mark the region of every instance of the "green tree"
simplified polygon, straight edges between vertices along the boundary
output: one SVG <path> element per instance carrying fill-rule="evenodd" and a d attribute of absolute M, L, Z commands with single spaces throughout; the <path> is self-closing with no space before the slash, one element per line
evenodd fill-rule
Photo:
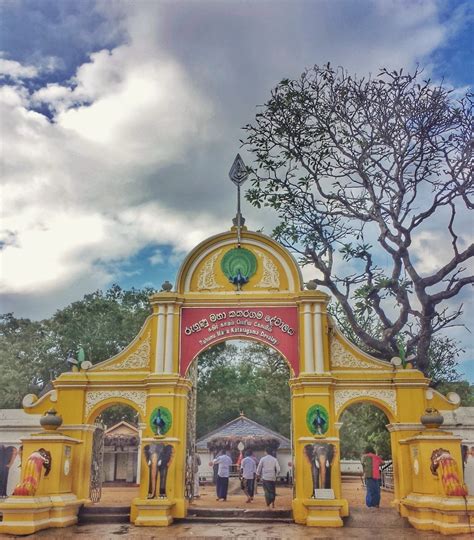
<path fill-rule="evenodd" d="M 58 346 L 61 356 L 65 358 L 69 350 L 76 350 L 79 344 L 83 346 L 86 356 L 86 360 L 96 363 L 102 361 L 115 355 L 119 352 L 134 339 L 147 317 L 151 312 L 149 297 L 156 290 L 150 289 L 136 290 L 138 289 L 123 290 L 118 285 L 114 285 L 104 293 L 100 290 L 84 296 L 82 300 L 74 302 L 65 308 L 57 312 L 47 324 L 51 331 L 56 337 Z"/>
<path fill-rule="evenodd" d="M 199 356 L 197 408 L 197 438 L 235 418 L 242 410 L 246 416 L 286 436 L 290 435 L 290 393 L 288 384 L 289 370 L 285 363 L 278 353 L 260 344 L 251 342 L 243 342 L 236 346 L 231 343 L 221 344 L 209 349 Z"/>
<path fill-rule="evenodd" d="M 42 322 L 37 322 L 26 319 L 17 319 L 10 313 L 0 316 L 0 386 L 2 390 L 0 394 L 0 408 L 16 408 L 21 406 L 22 399 L 27 393 L 39 391 L 45 383 L 53 378 L 64 362 L 58 360 L 56 343 L 54 338 Z"/>
<path fill-rule="evenodd" d="M 244 144 L 255 157 L 252 188 L 247 193 L 248 200 L 257 207 L 268 206 L 277 212 L 281 222 L 274 232 L 277 239 L 300 256 L 301 263 L 315 266 L 315 283 L 328 289 L 343 309 L 354 334 L 380 357 L 387 359 L 398 354 L 400 332 L 405 332 L 407 355 L 415 355 L 417 367 L 428 374 L 430 367 L 430 348 L 435 335 L 452 324 L 462 313 L 461 307 L 450 311 L 448 305 L 465 286 L 474 282 L 474 277 L 468 270 L 474 251 L 462 222 L 473 207 L 472 143 L 472 94 L 456 101 L 447 87 L 423 79 L 420 71 L 411 74 L 382 70 L 377 77 L 357 78 L 329 65 L 306 70 L 298 80 L 283 80 L 272 92 L 269 100 L 257 115 L 254 123 L 245 127 L 247 134 Z M 433 226 L 448 236 L 431 268 L 426 270 L 419 255 L 419 244 Z M 380 327 L 380 336 L 371 335 L 361 322 L 366 314 L 376 318 Z"/>
<path fill-rule="evenodd" d="M 103 424 L 107 429 L 122 421 L 125 421 L 134 426 L 138 426 L 139 416 L 137 412 L 131 407 L 127 405 L 121 404 L 117 404 L 111 406 L 106 409 L 97 417 L 96 422 Z"/>
<path fill-rule="evenodd" d="M 431 385 L 435 387 L 444 382 L 455 382 L 460 381 L 461 376 L 458 370 L 459 369 L 458 358 L 464 351 L 456 341 L 446 336 L 438 335 L 434 335 L 428 352 L 429 360 L 429 367 L 426 374 L 431 380 Z M 354 331 L 344 311 L 339 304 L 333 303 L 328 305 L 328 311 L 335 320 L 339 328 L 346 337 L 360 348 L 366 352 L 373 355 L 377 355 L 377 351 L 367 346 L 364 342 Z M 379 340 L 383 338 L 383 329 L 378 319 L 371 314 L 356 314 L 358 325 L 364 328 L 364 331 Z M 406 342 L 409 337 L 403 331 L 399 335 L 399 343 L 402 344 Z"/>
<path fill-rule="evenodd" d="M 118 353 L 135 337 L 151 310 L 148 298 L 155 291 L 151 289 L 135 290 L 123 290 L 115 284 L 103 294 L 101 290 L 84 296 L 83 300 L 75 302 L 63 309 L 57 311 L 52 318 L 41 321 L 15 318 L 11 313 L 0 316 L 0 386 L 2 390 L 0 397 L 0 407 L 9 408 L 20 408 L 22 399 L 29 392 L 37 393 L 61 373 L 69 368 L 65 361 L 69 350 L 75 351 L 80 343 L 84 347 L 86 358 L 94 363 L 104 360 Z"/>
<path fill-rule="evenodd" d="M 356 403 L 345 410 L 341 416 L 342 425 L 340 430 L 341 450 L 341 456 L 345 459 L 359 459 L 364 452 L 365 447 L 369 444 L 373 445 L 379 455 L 386 460 L 391 459 L 391 450 L 390 437 L 389 433 L 385 427 L 389 422 L 385 414 L 377 407 L 373 405 L 365 403 Z"/>

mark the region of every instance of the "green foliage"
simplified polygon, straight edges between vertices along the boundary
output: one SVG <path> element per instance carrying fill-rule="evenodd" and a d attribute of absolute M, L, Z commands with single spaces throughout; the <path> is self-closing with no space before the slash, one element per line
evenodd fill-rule
<path fill-rule="evenodd" d="M 47 384 L 68 368 L 65 361 L 68 350 L 76 351 L 79 344 L 84 348 L 86 359 L 94 363 L 102 361 L 116 354 L 132 341 L 151 312 L 148 297 L 155 291 L 151 289 L 135 290 L 124 290 L 115 284 L 105 292 L 99 291 L 84 296 L 82 300 L 73 303 L 56 313 L 52 318 L 41 321 L 32 321 L 28 319 L 16 319 L 12 313 L 0 316 L 0 387 L 3 391 L 0 395 L 0 408 L 16 408 L 21 406 L 22 399 L 28 392 L 37 393 Z"/>
<path fill-rule="evenodd" d="M 139 415 L 133 408 L 127 405 L 121 404 L 117 404 L 111 406 L 106 409 L 97 417 L 96 422 L 103 424 L 107 429 L 118 423 L 122 421 L 125 421 L 134 426 L 138 426 Z"/>
<path fill-rule="evenodd" d="M 198 390 L 197 401 L 197 434 L 198 438 L 232 420 L 242 411 L 249 418 L 289 438 L 291 416 L 290 411 L 289 368 L 278 353 L 260 344 L 252 342 L 244 342 L 237 346 L 230 343 L 220 344 L 202 353 L 199 358 Z"/>
<path fill-rule="evenodd" d="M 80 343 L 83 347 L 86 355 L 85 359 L 95 363 L 102 361 L 120 352 L 136 335 L 151 311 L 148 298 L 154 291 L 150 289 L 124 291 L 118 285 L 114 285 L 104 293 L 100 290 L 84 296 L 83 300 L 75 302 L 55 314 L 48 324 L 57 339 L 57 344 L 64 359 L 69 349 L 75 350 Z"/>
<path fill-rule="evenodd" d="M 373 445 L 379 455 L 386 460 L 391 458 L 391 452 L 390 437 L 389 433 L 385 427 L 389 422 L 385 414 L 380 409 L 373 405 L 364 403 L 357 403 L 347 408 L 343 413 L 341 417 L 342 426 L 340 430 L 341 448 L 341 457 L 344 459 L 359 459 L 364 452 L 365 447 L 369 444 Z"/>
<path fill-rule="evenodd" d="M 456 341 L 446 336 L 436 334 L 432 339 L 428 352 L 429 362 L 429 367 L 426 375 L 432 380 L 432 386 L 436 387 L 441 383 L 460 381 L 458 358 L 464 351 Z M 344 311 L 339 304 L 333 303 L 328 305 L 328 311 L 335 320 L 339 328 L 346 337 L 361 349 L 369 354 L 378 356 L 377 352 L 366 344 L 354 331 Z M 378 319 L 369 311 L 360 310 L 356 315 L 357 324 L 367 334 L 379 340 L 383 339 L 383 328 Z M 397 338 L 398 349 L 397 354 L 405 365 L 409 360 L 406 356 L 405 342 L 407 338 L 404 332 L 400 332 Z"/>
<path fill-rule="evenodd" d="M 441 383 L 436 386 L 436 390 L 440 392 L 445 395 L 449 392 L 456 392 L 460 396 L 461 400 L 460 405 L 467 407 L 474 407 L 474 385 L 472 385 L 467 381 L 458 381 L 456 382 L 447 382 Z"/>

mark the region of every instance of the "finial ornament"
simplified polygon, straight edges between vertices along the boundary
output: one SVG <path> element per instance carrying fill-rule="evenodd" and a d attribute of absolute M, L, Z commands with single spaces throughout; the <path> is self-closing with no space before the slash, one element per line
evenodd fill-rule
<path fill-rule="evenodd" d="M 237 187 L 237 216 L 236 214 L 237 222 L 237 239 L 238 247 L 240 247 L 241 241 L 241 230 L 243 218 L 242 218 L 240 206 L 241 206 L 240 188 L 243 183 L 247 180 L 249 174 L 246 166 L 243 160 L 239 154 L 237 154 L 235 159 L 229 172 L 229 176 L 231 180 Z"/>

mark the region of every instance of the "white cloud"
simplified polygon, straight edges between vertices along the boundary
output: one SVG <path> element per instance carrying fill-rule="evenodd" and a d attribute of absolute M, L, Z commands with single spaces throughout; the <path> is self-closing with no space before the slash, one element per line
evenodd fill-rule
<path fill-rule="evenodd" d="M 0 78 L 10 77 L 14 80 L 28 79 L 33 78 L 37 76 L 39 71 L 35 66 L 27 65 L 23 65 L 17 61 L 0 58 Z"/>
<path fill-rule="evenodd" d="M 241 2 L 203 3 L 98 2 L 98 9 L 109 21 L 108 32 L 127 36 L 118 47 L 94 51 L 69 81 L 46 83 L 30 95 L 20 82 L 57 68 L 62 60 L 50 56 L 33 64 L 0 58 L 0 66 L 16 83 L 0 88 L 0 107 L 3 168 L 0 241 L 5 243 L 1 253 L 1 290 L 8 302 L 7 308 L 28 316 L 32 313 L 47 315 L 49 310 L 115 279 L 117 266 L 148 245 L 166 244 L 172 247 L 171 261 L 176 261 L 206 237 L 228 227 L 235 211 L 234 192 L 226 176 L 239 145 L 240 126 L 254 117 L 256 105 L 267 98 L 271 89 L 283 76 L 297 76 L 306 66 L 330 60 L 360 74 L 376 70 L 382 65 L 411 67 L 446 39 L 446 26 L 439 22 L 437 2 L 427 1 L 413 9 L 411 2 L 371 2 L 363 14 L 356 3 L 275 3 L 270 11 L 268 2 L 255 3 L 249 18 L 249 5 Z M 249 228 L 271 230 L 272 218 L 244 206 Z M 420 249 L 428 269 L 434 263 L 421 238 Z M 51 111 L 52 121 L 33 110 L 46 105 Z M 150 257 L 151 264 L 162 264 L 160 251 Z M 303 271 L 306 279 L 315 276 L 309 266 Z"/>
<path fill-rule="evenodd" d="M 154 255 L 150 256 L 148 260 L 149 260 L 150 264 L 154 266 L 163 264 L 165 262 L 165 258 L 161 250 L 157 249 L 153 254 Z"/>

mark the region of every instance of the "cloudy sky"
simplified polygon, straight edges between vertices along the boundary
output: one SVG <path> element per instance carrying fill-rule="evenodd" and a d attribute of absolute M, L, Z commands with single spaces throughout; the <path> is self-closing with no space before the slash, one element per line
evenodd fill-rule
<path fill-rule="evenodd" d="M 165 278 L 173 282 L 183 255 L 204 238 L 228 228 L 235 211 L 235 194 L 227 174 L 243 137 L 242 126 L 254 118 L 257 106 L 267 101 L 271 89 L 284 77 L 298 77 L 305 67 L 330 62 L 357 74 L 376 73 L 381 66 L 413 69 L 419 62 L 431 76 L 462 90 L 472 84 L 474 50 L 472 45 L 473 3 L 468 1 L 323 0 L 183 1 L 2 0 L 0 7 L 0 101 L 2 174 L 0 247 L 1 311 L 32 318 L 46 317 L 82 295 L 115 282 L 124 287 L 160 286 Z M 273 216 L 243 205 L 249 228 L 271 232 Z M 457 335 L 467 347 L 466 359 L 473 358 L 471 333 L 459 328 Z M 470 326 L 470 297 L 464 322 Z"/>

